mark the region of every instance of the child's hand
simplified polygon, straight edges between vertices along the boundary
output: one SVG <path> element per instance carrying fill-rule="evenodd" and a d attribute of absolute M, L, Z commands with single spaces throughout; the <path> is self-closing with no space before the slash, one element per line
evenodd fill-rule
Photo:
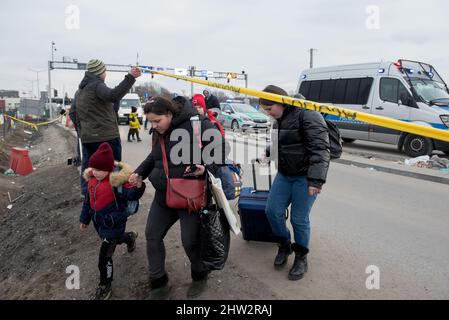
<path fill-rule="evenodd" d="M 82 231 L 86 229 L 87 229 L 88 225 L 81 223 L 80 226 L 80 230 L 82 230 Z"/>
<path fill-rule="evenodd" d="M 142 179 L 139 179 L 137 182 L 136 186 L 137 188 L 141 188 L 143 183 Z"/>

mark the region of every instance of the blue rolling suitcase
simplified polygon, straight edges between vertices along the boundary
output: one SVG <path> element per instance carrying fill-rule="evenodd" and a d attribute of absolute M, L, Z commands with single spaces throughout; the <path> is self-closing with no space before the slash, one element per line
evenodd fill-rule
<path fill-rule="evenodd" d="M 273 234 L 267 217 L 265 213 L 265 209 L 267 202 L 269 191 L 265 190 L 257 190 L 255 163 L 258 160 L 252 160 L 252 170 L 254 187 L 245 187 L 241 189 L 241 193 L 238 202 L 238 212 L 240 216 L 241 228 L 243 239 L 246 240 L 269 242 L 276 242 L 275 238 Z M 271 189 L 272 180 L 271 173 L 271 169 L 269 169 L 269 188 Z"/>

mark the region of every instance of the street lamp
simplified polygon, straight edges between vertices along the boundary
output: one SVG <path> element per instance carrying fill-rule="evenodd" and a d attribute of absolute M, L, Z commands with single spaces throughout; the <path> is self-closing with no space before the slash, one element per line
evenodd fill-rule
<path fill-rule="evenodd" d="M 35 72 L 36 72 L 37 78 L 37 96 L 39 100 L 40 98 L 40 94 L 39 79 L 39 73 L 44 71 L 42 70 L 35 70 L 31 68 L 29 68 L 30 71 Z"/>
<path fill-rule="evenodd" d="M 33 98 L 34 92 L 34 80 L 26 80 L 26 81 L 31 83 L 31 93 L 30 98 Z"/>
<path fill-rule="evenodd" d="M 49 115 L 51 120 L 53 118 L 52 101 L 51 81 L 51 75 L 52 63 L 54 60 L 54 52 L 55 50 L 56 52 L 55 43 L 53 40 L 51 43 L 51 54 L 52 60 L 48 62 L 48 88 L 49 108 Z"/>
<path fill-rule="evenodd" d="M 52 47 L 51 51 L 52 55 L 52 61 L 54 61 L 54 52 L 58 50 L 57 49 L 55 46 L 55 42 L 52 41 Z"/>

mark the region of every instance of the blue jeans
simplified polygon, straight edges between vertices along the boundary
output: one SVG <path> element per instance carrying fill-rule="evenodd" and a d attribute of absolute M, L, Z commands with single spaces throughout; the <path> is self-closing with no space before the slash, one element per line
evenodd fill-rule
<path fill-rule="evenodd" d="M 311 197 L 308 193 L 308 184 L 306 176 L 285 176 L 278 172 L 275 178 L 269 194 L 266 209 L 266 213 L 274 235 L 280 238 L 280 242 L 290 242 L 291 238 L 290 233 L 286 225 L 285 214 L 287 208 L 291 204 L 290 220 L 293 228 L 295 241 L 297 244 L 305 248 L 309 248 L 310 234 L 310 226 L 309 215 L 312 207 L 316 199 L 316 195 Z"/>
<path fill-rule="evenodd" d="M 89 160 L 92 155 L 98 148 L 103 142 L 98 142 L 94 143 L 82 143 L 82 147 L 83 159 L 81 169 L 80 183 L 81 187 L 81 194 L 86 196 L 87 192 L 87 183 L 83 177 L 84 170 L 88 167 Z M 122 151 L 121 142 L 120 138 L 116 138 L 111 140 L 107 141 L 111 147 L 114 155 L 114 159 L 121 162 L 121 155 Z"/>

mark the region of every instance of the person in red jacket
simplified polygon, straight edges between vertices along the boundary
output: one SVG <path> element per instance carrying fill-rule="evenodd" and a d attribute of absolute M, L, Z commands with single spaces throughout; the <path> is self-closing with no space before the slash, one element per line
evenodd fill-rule
<path fill-rule="evenodd" d="M 191 99 L 192 104 L 197 110 L 200 115 L 209 118 L 209 119 L 220 131 L 224 139 L 225 135 L 225 132 L 221 124 L 216 118 L 213 111 L 207 109 L 204 97 L 202 94 L 196 94 L 192 97 L 192 101 Z"/>
<path fill-rule="evenodd" d="M 89 167 L 85 170 L 83 174 L 88 186 L 88 191 L 82 207 L 80 218 L 80 229 L 85 231 L 92 220 L 95 228 L 102 241 L 100 251 L 98 267 L 100 272 L 100 281 L 95 294 L 95 299 L 100 300 L 105 300 L 110 298 L 112 291 L 113 269 L 113 264 L 112 257 L 117 245 L 123 244 L 127 245 L 128 252 L 134 251 L 136 243 L 137 232 L 125 232 L 128 217 L 127 206 L 128 201 L 138 201 L 142 196 L 145 189 L 145 183 L 139 183 L 134 186 L 128 183 L 129 177 L 133 171 L 130 166 L 123 162 L 115 162 L 112 149 L 108 143 L 104 142 L 99 147 L 91 156 L 88 163 Z"/>

